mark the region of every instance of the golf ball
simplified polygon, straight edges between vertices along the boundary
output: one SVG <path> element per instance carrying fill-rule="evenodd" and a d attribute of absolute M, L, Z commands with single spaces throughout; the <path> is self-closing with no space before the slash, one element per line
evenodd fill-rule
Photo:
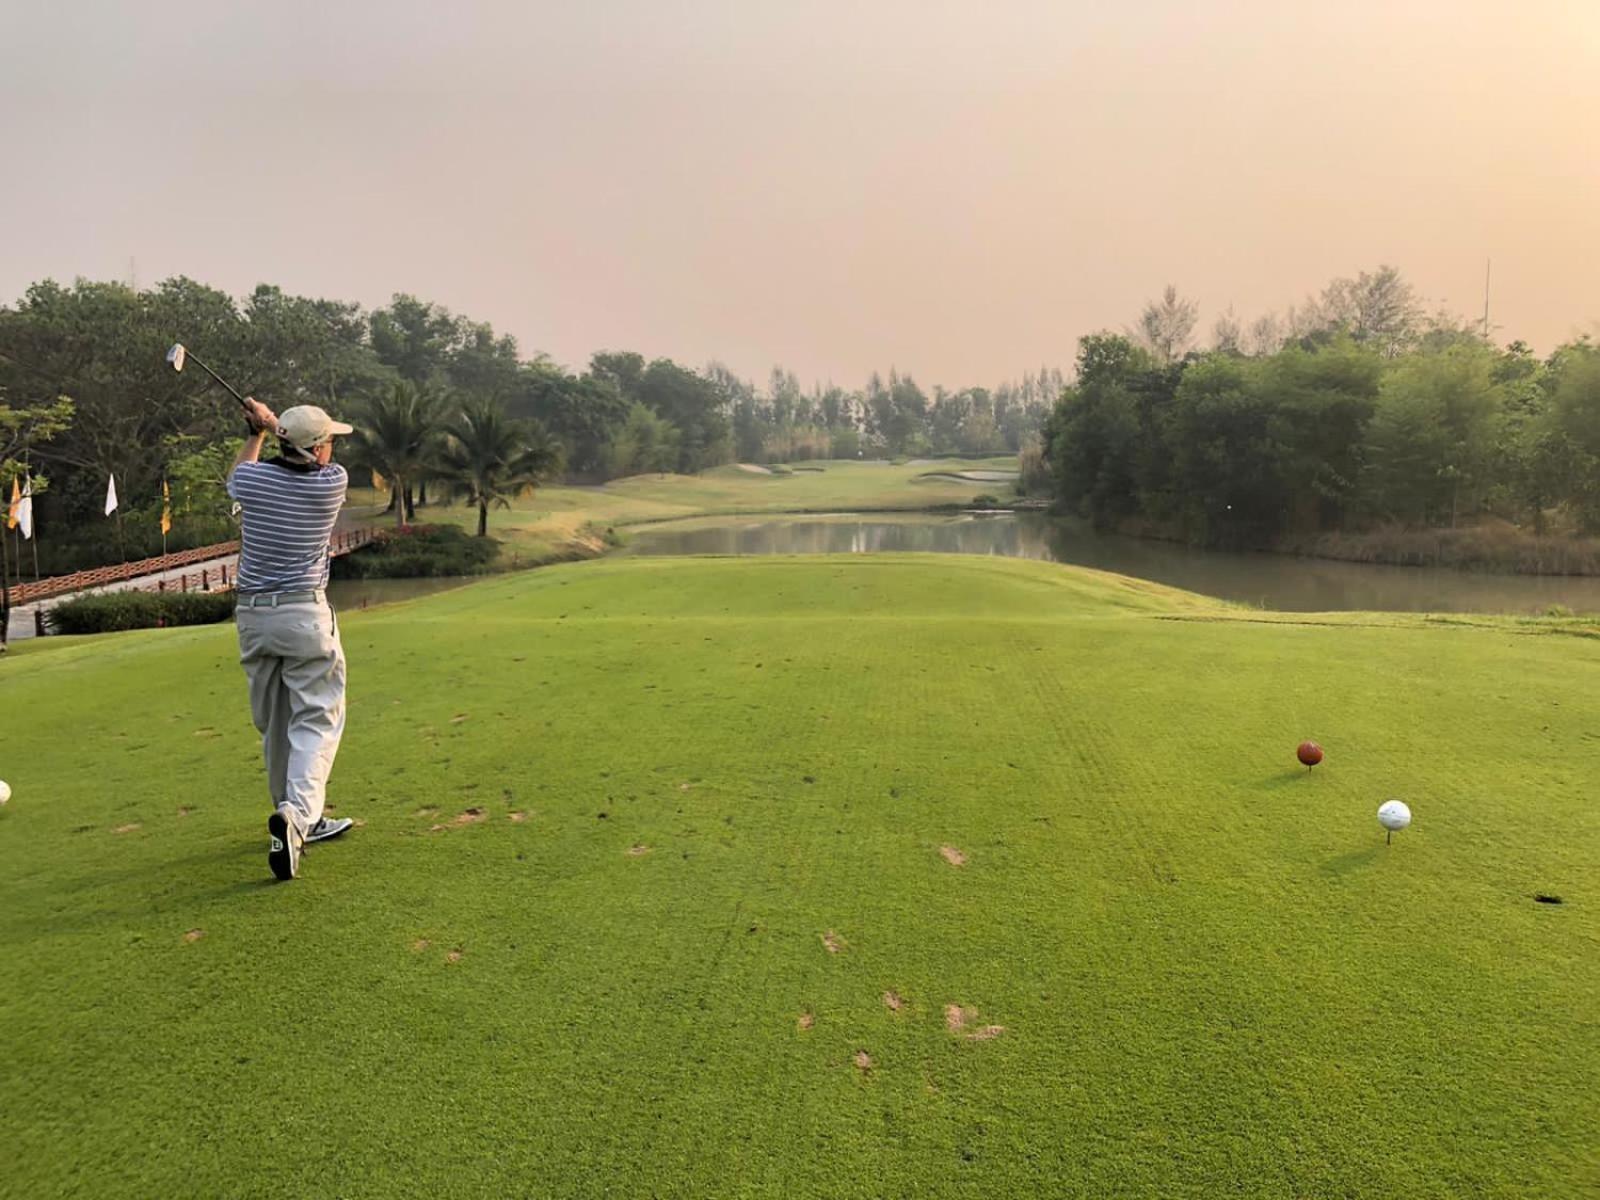
<path fill-rule="evenodd" d="M 1403 802 L 1399 800 L 1389 800 L 1379 807 L 1377 815 L 1379 821 L 1387 830 L 1394 831 L 1406 828 L 1411 822 L 1411 813 L 1409 807 Z"/>
<path fill-rule="evenodd" d="M 9 800 L 11 796 L 11 787 L 4 781 L 0 779 L 0 805 L 6 804 Z"/>

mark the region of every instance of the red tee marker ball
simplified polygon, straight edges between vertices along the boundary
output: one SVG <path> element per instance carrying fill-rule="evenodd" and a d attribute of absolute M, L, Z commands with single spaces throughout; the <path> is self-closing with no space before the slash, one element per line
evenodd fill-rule
<path fill-rule="evenodd" d="M 1321 762 L 1323 758 L 1323 751 L 1319 744 L 1308 740 L 1299 744 L 1296 752 L 1299 762 L 1309 768 L 1313 767 Z"/>

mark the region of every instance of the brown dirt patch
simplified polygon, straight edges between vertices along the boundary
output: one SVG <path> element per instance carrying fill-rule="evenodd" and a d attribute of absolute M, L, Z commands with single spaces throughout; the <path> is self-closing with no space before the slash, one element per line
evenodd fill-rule
<path fill-rule="evenodd" d="M 358 828 L 364 828 L 367 824 L 366 820 L 361 818 L 353 818 L 353 827 Z"/>
<path fill-rule="evenodd" d="M 905 1000 L 895 991 L 893 989 L 883 992 L 882 999 L 884 1005 L 892 1011 L 899 1012 L 905 1005 Z"/>
<path fill-rule="evenodd" d="M 457 947 L 449 951 L 446 956 L 447 963 L 457 963 L 462 960 L 464 952 L 461 948 Z"/>
<path fill-rule="evenodd" d="M 801 1013 L 796 1022 L 797 1028 L 801 1031 L 807 1031 L 813 1028 L 815 1021 L 814 1015 L 810 1011 Z"/>
<path fill-rule="evenodd" d="M 191 814 L 193 810 L 191 807 L 183 806 L 177 810 L 177 814 L 180 818 L 185 817 Z"/>
<path fill-rule="evenodd" d="M 119 826 L 113 829 L 113 833 L 118 834 L 125 834 L 137 830 L 142 827 L 140 823 L 136 822 Z"/>
<path fill-rule="evenodd" d="M 484 821 L 487 816 L 486 810 L 480 807 L 473 807 L 465 810 L 449 821 L 444 823 L 437 823 L 430 827 L 430 833 L 463 826 Z"/>
<path fill-rule="evenodd" d="M 216 730 L 210 727 L 203 727 L 195 730 L 193 736 L 205 738 L 210 738 L 219 736 Z"/>
<path fill-rule="evenodd" d="M 842 938 L 834 931 L 830 929 L 820 939 L 829 953 L 834 954 L 840 953 L 846 944 Z"/>
<path fill-rule="evenodd" d="M 431 943 L 427 938 L 417 938 L 410 947 L 413 952 L 421 952 L 427 949 Z"/>
<path fill-rule="evenodd" d="M 692 782 L 686 782 L 678 784 L 678 790 L 688 792 L 694 786 Z"/>
<path fill-rule="evenodd" d="M 875 1064 L 869 1053 L 864 1050 L 858 1050 L 853 1056 L 852 1061 L 855 1067 L 860 1071 L 864 1073 L 870 1072 L 873 1068 Z"/>
<path fill-rule="evenodd" d="M 1005 1032 L 1005 1026 L 991 1024 L 976 1028 L 971 1028 L 979 1019 L 979 1012 L 974 1008 L 949 1003 L 944 1009 L 947 1031 L 964 1036 L 967 1040 L 982 1041 L 991 1040 Z"/>
<path fill-rule="evenodd" d="M 417 809 L 414 815 L 421 817 L 429 817 L 437 815 L 439 808 L 432 806 L 424 806 Z"/>
<path fill-rule="evenodd" d="M 526 813 L 522 811 L 513 811 L 507 814 L 509 820 L 514 823 L 521 823 L 525 821 L 527 817 Z"/>
<path fill-rule="evenodd" d="M 193 943 L 206 936 L 203 930 L 196 928 L 185 932 L 182 940 L 186 943 Z"/>
<path fill-rule="evenodd" d="M 952 866 L 960 867 L 966 865 L 967 859 L 963 852 L 953 846 L 945 845 L 940 848 L 940 855 Z"/>
<path fill-rule="evenodd" d="M 626 851 L 626 854 L 631 857 L 641 857 L 650 853 L 652 848 L 646 845 L 640 844 L 635 844 Z"/>
<path fill-rule="evenodd" d="M 459 724 L 468 719 L 468 714 L 464 713 L 454 715 L 450 720 L 450 723 L 455 724 Z"/>

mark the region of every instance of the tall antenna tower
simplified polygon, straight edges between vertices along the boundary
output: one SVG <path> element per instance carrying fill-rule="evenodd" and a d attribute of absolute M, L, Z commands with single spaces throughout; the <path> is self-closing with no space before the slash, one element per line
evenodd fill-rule
<path fill-rule="evenodd" d="M 1489 307 L 1490 285 L 1490 275 L 1492 264 L 1492 259 L 1486 259 L 1484 298 L 1484 305 L 1482 329 L 1483 339 L 1487 342 L 1489 338 Z"/>

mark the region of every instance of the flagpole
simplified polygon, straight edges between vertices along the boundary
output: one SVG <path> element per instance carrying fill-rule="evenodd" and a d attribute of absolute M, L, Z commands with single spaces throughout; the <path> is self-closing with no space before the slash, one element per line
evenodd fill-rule
<path fill-rule="evenodd" d="M 34 583 L 38 583 L 40 579 L 38 552 L 38 526 L 37 517 L 33 510 L 31 487 L 31 461 L 27 462 L 26 468 L 28 473 L 28 489 L 30 494 L 29 511 L 30 541 L 32 545 L 32 554 L 34 569 Z M 21 571 L 20 554 L 18 569 L 20 581 Z"/>

